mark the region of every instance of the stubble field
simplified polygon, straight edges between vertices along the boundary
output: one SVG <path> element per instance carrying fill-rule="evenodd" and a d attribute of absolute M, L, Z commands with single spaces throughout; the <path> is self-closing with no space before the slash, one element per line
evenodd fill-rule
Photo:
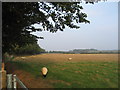
<path fill-rule="evenodd" d="M 12 61 L 7 61 L 9 62 L 5 65 L 7 66 L 6 68 L 9 73 L 11 73 L 16 74 L 25 85 L 29 88 L 117 88 L 118 86 L 118 54 L 41 54 L 39 55 L 25 56 L 17 57 Z M 44 66 L 48 68 L 48 73 L 46 78 L 42 78 L 44 77 L 41 75 L 41 68 L 44 67 Z M 71 58 L 71 60 L 68 59 Z"/>

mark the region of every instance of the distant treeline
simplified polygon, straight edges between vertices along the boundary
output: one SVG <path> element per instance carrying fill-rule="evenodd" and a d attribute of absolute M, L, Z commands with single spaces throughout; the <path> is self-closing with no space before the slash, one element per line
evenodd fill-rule
<path fill-rule="evenodd" d="M 57 53 L 70 54 L 115 54 L 120 53 L 120 50 L 104 50 L 90 49 L 73 49 L 75 50 L 65 51 L 50 51 L 47 53 Z"/>

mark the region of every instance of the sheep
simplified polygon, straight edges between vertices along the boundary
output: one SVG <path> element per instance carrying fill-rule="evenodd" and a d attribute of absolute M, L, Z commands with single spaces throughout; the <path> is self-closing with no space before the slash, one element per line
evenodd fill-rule
<path fill-rule="evenodd" d="M 44 66 L 41 70 L 41 72 L 44 78 L 45 76 L 46 78 L 47 72 L 48 74 L 48 69 L 45 67 Z"/>
<path fill-rule="evenodd" d="M 72 60 L 72 58 L 68 58 L 68 60 Z"/>
<path fill-rule="evenodd" d="M 21 57 L 21 59 L 25 60 L 26 57 Z"/>
<path fill-rule="evenodd" d="M 27 57 L 22 57 L 20 58 L 25 59 Z"/>

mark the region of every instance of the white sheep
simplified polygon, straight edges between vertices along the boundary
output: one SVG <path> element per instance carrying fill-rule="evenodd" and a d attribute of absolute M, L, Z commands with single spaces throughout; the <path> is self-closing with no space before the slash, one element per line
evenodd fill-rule
<path fill-rule="evenodd" d="M 27 57 L 22 57 L 20 58 L 25 59 Z"/>
<path fill-rule="evenodd" d="M 48 69 L 45 67 L 44 66 L 41 70 L 42 75 L 43 75 L 45 78 L 48 72 Z"/>
<path fill-rule="evenodd" d="M 72 58 L 68 58 L 68 60 L 72 60 Z"/>

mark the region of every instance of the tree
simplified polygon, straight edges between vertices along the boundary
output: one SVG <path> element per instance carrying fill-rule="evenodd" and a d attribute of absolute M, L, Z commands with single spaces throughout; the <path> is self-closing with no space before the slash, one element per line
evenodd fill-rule
<path fill-rule="evenodd" d="M 53 33 L 59 31 L 57 30 L 63 31 L 65 28 L 67 26 L 71 28 L 81 28 L 73 23 L 89 23 L 88 19 L 87 21 L 86 19 L 87 15 L 86 14 L 81 12 L 81 9 L 83 9 L 79 2 L 71 2 L 67 3 L 61 2 L 58 3 L 54 2 L 49 3 L 43 2 L 37 3 L 39 2 L 3 2 L 2 5 L 2 26 L 2 32 L 3 44 L 2 42 L 3 53 L 6 52 L 10 52 L 16 45 L 20 45 L 18 46 L 21 47 L 27 44 L 31 44 L 37 42 L 37 39 L 39 38 L 43 39 L 43 37 L 38 37 L 36 36 L 31 34 L 31 32 L 39 31 L 43 31 L 45 30 L 49 31 Z M 39 24 L 42 26 L 39 28 L 37 28 L 33 25 L 35 24 Z"/>
<path fill-rule="evenodd" d="M 28 44 L 22 47 L 16 46 L 12 52 L 13 54 L 20 55 L 32 55 L 36 54 L 45 53 L 45 50 L 39 47 L 40 46 L 36 43 L 32 44 Z"/>

